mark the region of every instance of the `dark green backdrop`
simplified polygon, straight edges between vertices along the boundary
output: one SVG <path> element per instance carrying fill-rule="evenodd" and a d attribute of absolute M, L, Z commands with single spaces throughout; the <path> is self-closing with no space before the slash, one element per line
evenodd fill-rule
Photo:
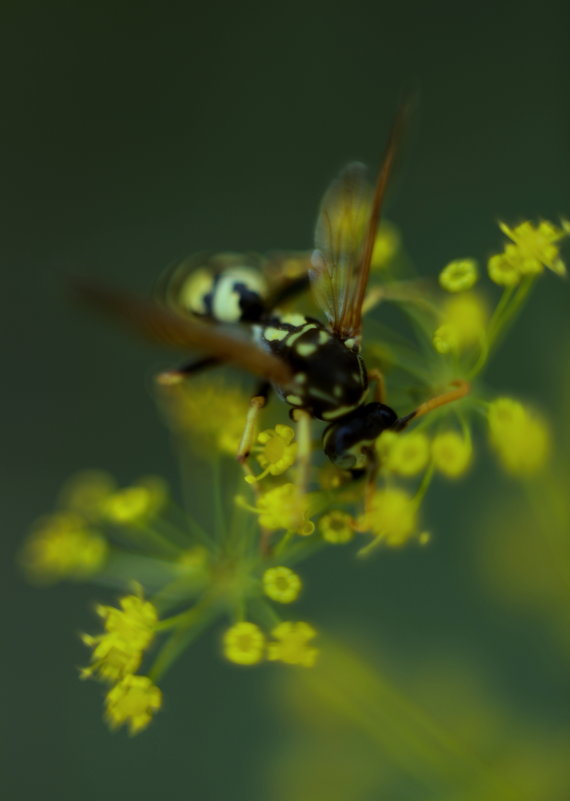
<path fill-rule="evenodd" d="M 2 217 L 3 423 L 3 660 L 4 785 L 7 798 L 64 801 L 111 799 L 266 799 L 261 765 L 280 743 L 282 722 L 266 699 L 267 674 L 234 670 L 217 660 L 215 641 L 208 639 L 179 662 L 166 682 L 166 708 L 148 732 L 134 740 L 108 733 L 101 722 L 98 688 L 78 682 L 75 667 L 86 659 L 76 633 L 95 625 L 88 605 L 102 594 L 97 588 L 64 586 L 47 592 L 27 587 L 13 566 L 14 556 L 33 518 L 49 509 L 63 478 L 80 467 L 110 468 L 123 482 L 153 471 L 175 480 L 175 464 L 147 387 L 154 368 L 168 364 L 168 357 L 127 338 L 67 303 L 64 273 L 82 271 L 146 292 L 166 265 L 198 249 L 308 248 L 319 195 L 335 171 L 349 158 L 377 161 L 390 117 L 403 94 L 417 91 L 419 100 L 413 134 L 389 208 L 420 271 L 432 274 L 451 258 L 464 255 L 484 256 L 499 245 L 496 220 L 569 214 L 568 3 L 351 2 L 260 3 L 44 2 L 3 0 L 2 7 Z M 352 586 L 344 555 L 330 554 L 312 566 L 304 614 L 324 626 L 355 626 L 373 640 L 380 617 L 382 634 L 400 658 L 420 659 L 427 643 L 446 638 L 463 653 L 477 652 L 495 666 L 516 697 L 525 699 L 537 682 L 527 627 L 489 613 L 470 590 L 464 540 L 476 536 L 472 513 L 493 482 L 480 471 L 449 498 L 443 490 L 430 504 L 439 537 L 431 551 L 409 551 L 354 567 Z M 567 330 L 568 286 L 546 279 L 518 331 L 492 366 L 493 386 L 534 399 L 548 411 L 556 411 L 558 343 Z M 544 686 L 536 703 L 555 718 L 558 698 Z"/>

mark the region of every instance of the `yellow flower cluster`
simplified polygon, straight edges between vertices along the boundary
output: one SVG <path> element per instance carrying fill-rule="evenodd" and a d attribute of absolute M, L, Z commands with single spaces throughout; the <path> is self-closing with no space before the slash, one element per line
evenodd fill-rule
<path fill-rule="evenodd" d="M 269 474 L 275 476 L 282 474 L 294 463 L 297 452 L 297 445 L 293 442 L 294 436 L 294 431 L 290 426 L 277 424 L 274 429 L 268 429 L 259 433 L 256 444 L 252 449 L 260 465 L 263 469 L 262 473 L 256 476 L 246 476 L 246 481 L 253 483 L 260 480 Z"/>
<path fill-rule="evenodd" d="M 162 702 L 162 694 L 159 688 L 146 676 L 129 674 L 119 681 L 108 693 L 105 700 L 105 715 L 110 728 L 116 728 L 122 725 L 127 725 L 132 736 L 147 727 L 156 711 L 160 709 Z"/>
<path fill-rule="evenodd" d="M 441 287 L 450 292 L 461 292 L 472 288 L 478 280 L 478 274 L 477 263 L 471 259 L 464 259 L 451 261 L 441 272 L 439 276 L 439 282 Z"/>
<path fill-rule="evenodd" d="M 270 599 L 280 603 L 291 603 L 297 599 L 302 589 L 302 582 L 298 574 L 289 568 L 284 566 L 276 566 L 265 571 L 262 578 L 263 588 L 265 593 Z"/>
<path fill-rule="evenodd" d="M 106 520 L 117 525 L 134 525 L 146 522 L 158 513 L 166 502 L 167 494 L 165 483 L 158 477 L 141 478 L 136 485 L 118 490 L 112 493 L 102 502 L 101 513 Z"/>
<path fill-rule="evenodd" d="M 543 419 L 514 399 L 502 396 L 489 405 L 488 414 L 489 438 L 501 464 L 505 471 L 517 477 L 531 476 L 545 466 L 550 452 L 550 432 Z"/>
<path fill-rule="evenodd" d="M 276 626 L 271 632 L 272 640 L 268 641 L 260 627 L 253 623 L 247 621 L 243 621 L 236 624 L 226 631 L 223 637 L 223 651 L 226 658 L 233 663 L 248 666 L 257 664 L 266 659 L 270 661 L 280 661 L 286 664 L 310 667 L 315 664 L 319 651 L 311 643 L 316 635 L 314 628 L 304 621 L 285 621 Z"/>
<path fill-rule="evenodd" d="M 264 493 L 259 497 L 257 506 L 254 510 L 258 512 L 260 525 L 269 530 L 275 530 L 284 529 L 305 536 L 312 534 L 314 530 L 314 524 L 308 519 L 310 502 L 308 497 L 300 492 L 298 487 L 292 483 L 288 483 L 276 487 Z"/>
<path fill-rule="evenodd" d="M 395 487 L 386 487 L 376 491 L 366 512 L 358 518 L 356 526 L 359 531 L 373 533 L 374 539 L 370 546 L 366 547 L 362 552 L 366 552 L 372 547 L 382 543 L 390 547 L 400 547 L 407 543 L 417 533 L 417 504 L 413 497 L 403 489 Z"/>
<path fill-rule="evenodd" d="M 332 544 L 344 544 L 350 542 L 354 536 L 354 522 L 352 517 L 346 513 L 338 510 L 334 510 L 324 515 L 319 519 L 319 530 L 324 540 Z"/>
<path fill-rule="evenodd" d="M 473 345 L 477 345 L 484 341 L 488 319 L 488 314 L 486 306 L 481 297 L 472 292 L 466 292 L 447 299 L 442 308 L 441 324 L 435 331 L 432 339 L 434 347 L 441 354 L 457 351 L 461 351 Z"/>
<path fill-rule="evenodd" d="M 21 554 L 22 564 L 30 580 L 42 583 L 48 583 L 64 579 L 83 579 L 99 572 L 105 563 L 108 553 L 108 545 L 102 534 L 90 528 L 80 516 L 74 513 L 61 512 L 39 520 L 26 543 Z"/>
<path fill-rule="evenodd" d="M 169 421 L 177 433 L 188 435 L 190 444 L 208 453 L 220 453 L 233 456 L 237 453 L 241 439 L 249 407 L 249 401 L 246 395 L 238 388 L 220 379 L 205 379 L 195 378 L 190 381 L 164 386 L 161 394 Z"/>
<path fill-rule="evenodd" d="M 561 228 L 546 220 L 534 225 L 529 221 L 525 221 L 512 229 L 501 221 L 500 228 L 512 241 L 506 244 L 502 253 L 491 256 L 488 263 L 489 276 L 493 282 L 506 287 L 515 286 L 523 277 L 540 274 L 547 268 L 561 276 L 566 275 L 566 268 L 560 256 L 559 248 L 557 243 L 570 233 L 570 223 L 563 221 Z"/>
<path fill-rule="evenodd" d="M 401 247 L 401 237 L 397 228 L 394 224 L 384 220 L 381 224 L 376 237 L 372 254 L 371 265 L 372 270 L 381 270 L 388 266 L 394 259 Z"/>
<path fill-rule="evenodd" d="M 463 475 L 468 469 L 472 460 L 472 444 L 470 438 L 461 435 L 453 429 L 436 434 L 432 442 L 432 456 L 434 467 L 445 476 L 449 478 L 457 478 Z"/>
<path fill-rule="evenodd" d="M 129 595 L 119 599 L 120 608 L 98 605 L 95 610 L 103 622 L 105 633 L 96 636 L 82 635 L 83 642 L 92 649 L 91 664 L 88 668 L 84 668 L 81 673 L 82 678 L 87 678 L 95 675 L 105 681 L 116 682 L 128 674 L 135 673 L 141 663 L 143 654 L 153 640 L 158 617 L 155 606 L 138 595 Z"/>
<path fill-rule="evenodd" d="M 430 453 L 430 445 L 428 437 L 424 433 L 413 431 L 409 433 L 401 434 L 391 431 L 385 431 L 377 441 L 377 450 L 383 467 L 391 472 L 404 477 L 415 476 L 424 470 L 428 462 Z"/>
<path fill-rule="evenodd" d="M 105 633 L 96 636 L 82 635 L 82 641 L 92 649 L 90 666 L 81 671 L 81 678 L 96 677 L 113 685 L 106 697 L 106 718 L 112 727 L 128 724 L 132 735 L 147 726 L 153 714 L 161 705 L 161 691 L 145 676 L 135 675 L 141 663 L 143 654 L 154 638 L 158 619 L 157 611 L 153 604 L 143 599 L 139 593 L 120 598 L 119 608 L 100 605 L 95 610 L 103 622 Z"/>

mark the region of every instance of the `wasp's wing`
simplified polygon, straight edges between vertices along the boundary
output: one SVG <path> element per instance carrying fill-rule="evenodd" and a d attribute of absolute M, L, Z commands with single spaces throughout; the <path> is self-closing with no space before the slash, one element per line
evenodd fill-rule
<path fill-rule="evenodd" d="M 334 333 L 342 339 L 360 335 L 362 322 L 362 306 L 366 292 L 370 268 L 382 204 L 395 157 L 397 144 L 403 129 L 405 110 L 401 110 L 394 123 L 387 148 L 373 192 L 367 181 L 363 165 L 356 163 L 348 165 L 328 189 L 322 201 L 316 227 L 311 280 L 316 301 L 326 315 Z"/>
<path fill-rule="evenodd" d="M 109 315 L 138 333 L 155 342 L 180 349 L 197 349 L 222 361 L 241 367 L 249 372 L 281 385 L 287 384 L 291 379 L 291 370 L 284 361 L 263 350 L 240 333 L 231 333 L 222 328 L 189 319 L 149 301 L 132 296 L 127 293 L 85 281 L 74 281 L 73 286 L 75 294 L 81 299 Z"/>
<path fill-rule="evenodd" d="M 362 245 L 370 213 L 372 191 L 366 179 L 366 169 L 361 163 L 352 163 L 347 166 L 328 188 L 321 203 L 315 231 L 315 250 L 313 254 L 310 275 L 315 301 L 324 312 L 334 333 L 340 336 L 349 335 L 343 322 L 345 318 L 362 253 Z"/>

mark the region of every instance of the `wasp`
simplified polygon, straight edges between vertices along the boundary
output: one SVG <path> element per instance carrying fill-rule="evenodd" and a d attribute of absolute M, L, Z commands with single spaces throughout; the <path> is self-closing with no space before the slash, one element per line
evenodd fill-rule
<path fill-rule="evenodd" d="M 323 451 L 336 466 L 357 476 L 373 468 L 375 461 L 375 441 L 384 430 L 400 431 L 415 419 L 437 407 L 464 396 L 469 388 L 465 382 L 458 382 L 454 389 L 428 400 L 402 418 L 384 402 L 382 377 L 378 370 L 368 370 L 361 353 L 363 309 L 381 211 L 402 130 L 404 113 L 397 115 L 373 189 L 369 185 L 363 164 L 350 163 L 323 194 L 315 230 L 315 246 L 309 258 L 306 274 L 271 293 L 260 270 L 262 260 L 258 257 L 226 254 L 191 260 L 168 277 L 164 292 L 166 303 L 163 307 L 111 290 L 82 283 L 79 288 L 81 295 L 137 329 L 171 346 L 202 350 L 204 357 L 158 377 L 162 384 L 173 383 L 216 364 L 233 363 L 263 379 L 252 403 L 238 457 L 245 463 L 255 436 L 256 420 L 271 387 L 291 409 L 291 417 L 299 423 L 300 454 L 303 441 L 305 460 L 310 449 L 309 423 L 314 418 L 328 423 L 323 435 Z M 325 321 L 298 313 L 279 311 L 279 305 L 308 283 Z M 366 402 L 372 379 L 376 383 L 375 401 Z"/>

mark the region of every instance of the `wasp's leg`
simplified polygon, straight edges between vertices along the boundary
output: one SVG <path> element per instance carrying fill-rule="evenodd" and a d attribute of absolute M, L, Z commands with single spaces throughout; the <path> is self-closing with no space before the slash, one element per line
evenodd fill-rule
<path fill-rule="evenodd" d="M 457 380 L 450 383 L 457 388 L 437 396 L 423 403 L 415 410 L 404 417 L 398 419 L 392 428 L 398 432 L 403 429 L 413 420 L 426 414 L 435 409 L 464 397 L 470 392 L 470 384 L 464 380 Z"/>
<path fill-rule="evenodd" d="M 250 401 L 250 407 L 247 416 L 240 444 L 236 458 L 244 467 L 248 475 L 252 473 L 247 464 L 247 460 L 249 456 L 255 440 L 259 415 L 262 408 L 266 405 L 271 386 L 268 382 L 264 382 L 258 386 L 257 391 Z"/>
<path fill-rule="evenodd" d="M 374 400 L 383 404 L 386 396 L 384 377 L 380 370 L 376 368 L 372 368 L 368 373 L 369 382 L 375 382 Z"/>
<path fill-rule="evenodd" d="M 208 368 L 217 366 L 223 364 L 222 360 L 215 357 L 204 357 L 204 358 L 186 363 L 177 369 L 169 370 L 159 373 L 156 378 L 157 382 L 162 385 L 167 386 L 179 383 L 185 379 L 190 377 Z"/>

